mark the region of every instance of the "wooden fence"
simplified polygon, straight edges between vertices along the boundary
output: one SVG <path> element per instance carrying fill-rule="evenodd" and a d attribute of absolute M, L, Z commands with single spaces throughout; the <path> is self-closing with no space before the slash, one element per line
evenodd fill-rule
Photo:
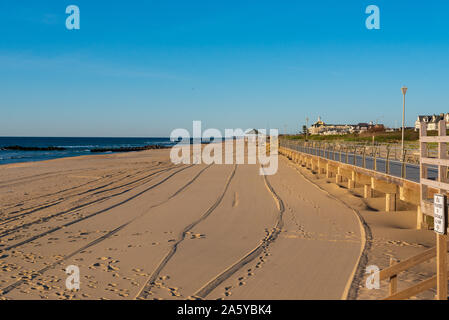
<path fill-rule="evenodd" d="M 380 280 L 389 279 L 390 283 L 388 300 L 402 299 L 406 299 L 435 287 L 437 287 L 437 292 L 436 299 L 441 300 L 447 300 L 448 296 L 448 289 L 447 254 L 448 250 L 447 235 L 436 233 L 436 246 L 404 261 L 398 263 L 392 259 L 389 267 L 380 272 Z M 421 210 L 424 214 L 433 217 L 434 207 L 431 197 L 437 192 L 447 196 L 449 188 L 448 173 L 449 161 L 447 143 L 449 143 L 449 136 L 446 135 L 447 130 L 445 121 L 439 121 L 438 136 L 427 136 L 427 125 L 421 122 L 420 139 L 420 178 Z M 436 257 L 436 275 L 402 291 L 397 292 L 397 282 L 399 273 Z M 428 166 L 438 166 L 438 177 L 434 180 L 428 178 Z M 438 144 L 438 153 L 436 157 L 432 157 L 429 153 L 428 143 Z"/>

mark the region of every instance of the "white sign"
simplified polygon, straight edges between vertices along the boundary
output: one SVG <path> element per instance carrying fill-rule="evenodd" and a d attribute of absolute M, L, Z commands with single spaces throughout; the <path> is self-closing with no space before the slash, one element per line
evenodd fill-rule
<path fill-rule="evenodd" d="M 447 234 L 446 218 L 447 206 L 447 200 L 445 196 L 441 194 L 435 194 L 434 197 L 434 230 L 436 233 L 443 234 Z"/>

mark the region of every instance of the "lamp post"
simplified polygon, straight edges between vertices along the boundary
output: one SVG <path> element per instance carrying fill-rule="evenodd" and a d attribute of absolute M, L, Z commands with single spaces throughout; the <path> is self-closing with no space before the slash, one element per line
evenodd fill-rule
<path fill-rule="evenodd" d="M 305 137 L 305 141 L 307 142 L 308 130 L 308 123 L 309 119 L 310 118 L 306 117 L 306 130 L 305 135 L 306 133 Z"/>
<path fill-rule="evenodd" d="M 405 122 L 405 96 L 408 88 L 404 86 L 401 89 L 403 96 L 403 105 L 402 122 L 402 142 L 401 147 L 402 153 L 401 155 L 403 160 L 404 152 L 404 140 Z"/>

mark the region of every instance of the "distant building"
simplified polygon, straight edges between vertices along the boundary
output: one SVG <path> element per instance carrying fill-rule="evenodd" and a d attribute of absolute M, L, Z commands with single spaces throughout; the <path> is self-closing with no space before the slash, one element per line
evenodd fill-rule
<path fill-rule="evenodd" d="M 415 131 L 418 131 L 420 128 L 420 123 L 422 122 L 427 123 L 427 130 L 437 130 L 438 128 L 438 122 L 442 120 L 446 120 L 446 124 L 449 124 L 449 113 L 442 113 L 438 115 L 419 115 L 416 121 L 415 122 Z"/>
<path fill-rule="evenodd" d="M 246 141 L 256 141 L 260 138 L 265 139 L 267 138 L 266 134 L 265 134 L 261 132 L 256 129 L 252 129 L 245 132 L 244 137 Z"/>
<path fill-rule="evenodd" d="M 374 125 L 372 122 L 368 123 L 359 123 L 355 125 L 347 124 L 327 124 L 322 121 L 320 116 L 317 121 L 308 128 L 308 132 L 312 135 L 340 135 L 354 133 L 361 133 L 371 131 L 384 131 L 385 129 L 382 124 L 378 124 Z"/>

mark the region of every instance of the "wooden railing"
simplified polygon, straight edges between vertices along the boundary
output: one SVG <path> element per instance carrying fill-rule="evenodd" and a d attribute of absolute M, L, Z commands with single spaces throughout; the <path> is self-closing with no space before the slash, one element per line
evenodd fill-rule
<path fill-rule="evenodd" d="M 397 261 L 392 258 L 390 260 L 390 267 L 380 271 L 379 278 L 380 281 L 385 280 L 389 280 L 389 296 L 384 300 L 398 300 L 407 299 L 418 294 L 433 288 L 437 286 L 437 277 L 436 275 L 419 283 L 401 291 L 397 291 L 398 275 L 404 271 L 436 257 L 437 253 L 436 247 L 433 247 L 419 254 L 400 262 Z"/>
<path fill-rule="evenodd" d="M 390 279 L 389 296 L 385 299 L 389 300 L 406 299 L 435 287 L 437 287 L 436 299 L 441 300 L 447 300 L 448 288 L 448 271 L 447 260 L 448 244 L 446 230 L 443 234 L 436 233 L 436 246 L 402 262 L 397 263 L 392 259 L 389 267 L 381 271 L 379 277 L 380 280 Z M 427 124 L 421 122 L 420 131 L 420 192 L 421 212 L 429 216 L 433 216 L 434 207 L 433 202 L 429 198 L 435 193 L 430 189 L 433 189 L 442 195 L 447 196 L 449 188 L 449 179 L 447 175 L 449 164 L 448 150 L 449 136 L 447 136 L 447 128 L 445 120 L 439 122 L 438 136 L 427 136 Z M 404 290 L 397 292 L 397 279 L 399 273 L 436 257 L 436 275 Z M 428 165 L 433 165 L 438 167 L 438 176 L 436 180 L 429 179 L 428 174 Z M 429 143 L 436 143 L 438 146 L 438 153 L 436 157 L 429 156 Z"/>

